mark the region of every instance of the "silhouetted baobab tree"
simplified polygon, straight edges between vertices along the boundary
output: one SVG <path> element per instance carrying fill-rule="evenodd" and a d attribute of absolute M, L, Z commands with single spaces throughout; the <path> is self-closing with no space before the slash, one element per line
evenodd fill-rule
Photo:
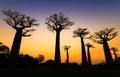
<path fill-rule="evenodd" d="M 30 35 L 32 34 L 27 34 L 28 32 L 35 31 L 35 29 L 31 29 L 31 27 L 36 26 L 38 26 L 38 24 L 36 24 L 36 21 L 38 20 L 33 19 L 30 17 L 22 14 L 16 11 L 13 11 L 10 10 L 6 11 L 2 11 L 3 13 L 7 18 L 3 20 L 7 22 L 6 23 L 12 27 L 16 30 L 16 32 L 12 46 L 11 51 L 11 56 L 13 57 L 17 57 L 19 53 L 21 41 L 23 36 L 26 37 L 32 36 Z"/>
<path fill-rule="evenodd" d="M 87 61 L 85 47 L 83 38 L 84 40 L 87 34 L 88 36 L 89 32 L 88 30 L 87 32 L 87 28 L 77 28 L 77 30 L 74 30 L 73 33 L 74 34 L 73 37 L 80 37 L 81 41 L 81 45 L 82 55 L 82 65 L 87 65 Z"/>
<path fill-rule="evenodd" d="M 115 57 L 115 63 L 118 63 L 117 53 L 115 52 L 118 52 L 118 49 L 114 47 L 111 48 L 111 50 L 115 53 L 113 53 Z"/>
<path fill-rule="evenodd" d="M 71 46 L 66 46 L 65 44 L 64 49 L 66 52 L 67 59 L 66 60 L 66 64 L 69 65 L 69 55 L 68 51 Z"/>
<path fill-rule="evenodd" d="M 90 52 L 90 48 L 94 48 L 92 44 L 88 43 L 86 44 L 87 48 L 88 60 L 88 65 L 91 65 L 91 59 Z"/>
<path fill-rule="evenodd" d="M 57 32 L 56 33 L 56 41 L 55 54 L 55 62 L 56 64 L 60 64 L 61 63 L 60 52 L 60 32 L 65 29 L 69 29 L 69 26 L 72 26 L 74 23 L 69 20 L 69 17 L 65 17 L 65 15 L 61 13 L 57 14 L 54 14 L 52 15 L 48 18 L 46 18 L 45 24 L 47 24 L 47 26 L 48 30 L 53 31 Z"/>
<path fill-rule="evenodd" d="M 116 28 L 106 28 L 103 30 L 98 31 L 100 32 L 95 32 L 94 35 L 91 36 L 91 39 L 95 42 L 99 44 L 103 44 L 104 51 L 106 62 L 106 64 L 111 65 L 113 63 L 112 56 L 111 55 L 109 46 L 107 41 L 113 40 L 112 39 L 116 36 L 117 36 L 117 32 L 114 32 L 114 29 Z"/>

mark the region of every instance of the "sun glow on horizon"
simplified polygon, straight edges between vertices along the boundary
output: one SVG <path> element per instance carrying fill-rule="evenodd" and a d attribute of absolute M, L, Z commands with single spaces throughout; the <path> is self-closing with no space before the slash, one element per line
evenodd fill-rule
<path fill-rule="evenodd" d="M 52 32 L 47 29 L 47 25 L 45 23 L 45 18 L 50 16 L 52 14 L 62 12 L 67 18 L 68 16 L 71 22 L 72 20 L 75 24 L 73 26 L 69 27 L 71 29 L 63 30 L 61 31 L 60 38 L 60 45 L 61 61 L 64 63 L 66 60 L 66 53 L 63 48 L 64 45 L 70 45 L 71 47 L 69 50 L 69 56 L 70 62 L 76 62 L 80 64 L 82 59 L 81 58 L 81 46 L 80 39 L 79 37 L 75 38 L 72 37 L 73 33 L 73 30 L 75 30 L 78 28 L 87 28 L 90 33 L 88 36 L 94 34 L 92 33 L 97 32 L 104 29 L 105 28 L 110 28 L 115 27 L 115 31 L 119 32 L 118 33 L 118 37 L 117 35 L 115 38 L 108 42 L 110 47 L 115 47 L 119 50 L 120 47 L 120 32 L 119 34 L 120 26 L 120 15 L 119 0 L 111 0 L 109 1 L 101 0 L 97 2 L 96 1 L 82 0 L 70 0 L 68 4 L 67 0 L 56 0 L 58 1 L 53 0 L 49 1 L 50 0 L 30 0 L 32 1 L 26 0 L 27 1 L 22 0 L 14 0 L 13 2 L 8 0 L 1 0 L 0 3 L 0 11 L 7 9 L 15 10 L 21 13 L 29 16 L 38 20 L 37 23 L 39 23 L 39 26 L 33 27 L 36 31 L 30 33 L 33 35 L 30 37 L 23 37 L 21 42 L 20 53 L 27 54 L 32 55 L 30 56 L 36 57 L 40 54 L 42 54 L 45 56 L 45 60 L 49 60 L 50 59 L 54 60 L 56 33 L 54 32 Z M 0 13 L 0 42 L 7 46 L 11 49 L 15 34 L 16 31 L 4 21 L 5 17 L 2 13 L 1 11 Z M 96 48 L 91 48 L 90 51 L 92 62 L 94 64 L 98 63 L 105 62 L 103 47 L 101 44 L 94 43 L 93 41 L 88 39 L 84 39 L 85 45 L 86 43 L 90 43 Z M 120 56 L 120 51 L 117 52 Z M 114 55 L 112 54 L 113 59 L 114 59 Z M 25 3 L 21 3 L 21 1 L 22 1 Z M 13 4 L 17 4 L 17 6 L 15 5 Z M 86 51 L 87 53 L 87 49 L 86 47 Z M 9 1 L 9 5 L 8 3 Z"/>

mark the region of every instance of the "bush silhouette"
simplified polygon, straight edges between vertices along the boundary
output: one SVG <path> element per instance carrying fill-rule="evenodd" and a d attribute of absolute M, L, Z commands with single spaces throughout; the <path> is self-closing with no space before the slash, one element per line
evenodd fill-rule
<path fill-rule="evenodd" d="M 37 66 L 38 65 L 38 61 L 34 58 L 32 56 L 25 54 L 27 55 L 21 55 L 23 56 L 20 55 L 17 57 L 15 61 L 17 66 Z"/>

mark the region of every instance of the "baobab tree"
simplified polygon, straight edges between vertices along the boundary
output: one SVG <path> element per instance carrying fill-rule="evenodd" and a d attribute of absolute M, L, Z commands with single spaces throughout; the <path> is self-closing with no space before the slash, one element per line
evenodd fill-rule
<path fill-rule="evenodd" d="M 95 42 L 99 44 L 102 44 L 103 46 L 105 56 L 106 62 L 106 64 L 110 65 L 113 64 L 112 55 L 111 57 L 110 49 L 108 44 L 108 40 L 109 42 L 111 40 L 117 36 L 117 32 L 114 32 L 114 29 L 116 28 L 106 28 L 103 30 L 98 31 L 100 32 L 95 32 L 91 37 L 91 39 Z"/>
<path fill-rule="evenodd" d="M 16 32 L 12 46 L 11 51 L 10 55 L 11 53 L 11 57 L 15 57 L 14 58 L 18 56 L 20 48 L 20 44 L 21 44 L 22 37 L 28 37 L 32 35 L 27 33 L 33 31 L 35 31 L 35 29 L 31 29 L 31 27 L 36 26 L 37 26 L 39 25 L 35 22 L 38 20 L 34 19 L 30 18 L 32 17 L 27 16 L 16 11 L 8 10 L 6 11 L 2 11 L 3 13 L 7 18 L 3 20 L 7 23 L 7 24 L 16 30 Z"/>
<path fill-rule="evenodd" d="M 71 46 L 69 46 L 65 45 L 64 48 L 64 49 L 66 52 L 67 59 L 66 60 L 66 64 L 69 65 L 69 55 L 68 51 Z"/>
<path fill-rule="evenodd" d="M 48 30 L 49 30 L 53 32 L 55 31 L 56 33 L 56 39 L 55 52 L 55 64 L 60 64 L 61 63 L 60 52 L 60 33 L 62 30 L 69 29 L 69 27 L 73 25 L 74 23 L 69 20 L 69 17 L 64 17 L 66 16 L 62 13 L 58 13 L 60 14 L 54 14 L 47 18 L 46 19 L 45 24 L 47 24 L 47 26 Z"/>
<path fill-rule="evenodd" d="M 85 36 L 89 34 L 89 31 L 87 31 L 87 28 L 77 28 L 77 30 L 74 30 L 73 33 L 74 34 L 73 37 L 80 37 L 81 41 L 81 45 L 82 55 L 82 65 L 87 65 L 87 61 L 85 47 L 83 38 L 84 39 L 87 37 Z"/>
<path fill-rule="evenodd" d="M 115 63 L 118 63 L 117 53 L 115 52 L 118 52 L 118 49 L 114 47 L 112 47 L 111 50 L 112 50 L 115 57 Z"/>
<path fill-rule="evenodd" d="M 88 57 L 87 55 L 88 59 L 88 65 L 91 65 L 91 59 L 90 52 L 90 48 L 94 48 L 94 46 L 92 44 L 88 43 L 86 44 L 87 48 L 87 53 Z"/>

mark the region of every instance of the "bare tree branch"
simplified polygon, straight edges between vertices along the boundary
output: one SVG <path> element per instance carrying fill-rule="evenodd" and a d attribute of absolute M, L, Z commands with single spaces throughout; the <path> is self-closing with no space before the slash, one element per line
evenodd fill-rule
<path fill-rule="evenodd" d="M 29 30 L 24 30 L 24 33 L 23 31 L 22 36 L 27 37 L 31 36 L 31 34 L 27 34 L 28 32 L 32 32 L 36 30 L 35 29 L 31 29 Z"/>
<path fill-rule="evenodd" d="M 65 45 L 64 48 L 66 50 L 70 50 L 68 49 L 72 46 L 69 46 Z"/>
<path fill-rule="evenodd" d="M 114 29 L 116 28 L 105 28 L 105 29 L 98 32 L 95 32 L 94 35 L 92 35 L 91 39 L 95 42 L 101 44 L 102 44 L 103 40 L 109 41 L 113 39 L 113 38 L 117 36 L 117 32 L 114 32 Z"/>
<path fill-rule="evenodd" d="M 73 33 L 74 34 L 73 37 L 82 37 L 84 38 L 91 32 L 87 31 L 87 28 L 77 28 L 77 30 L 74 30 Z"/>
<path fill-rule="evenodd" d="M 24 28 L 22 29 L 33 27 L 31 26 L 36 26 L 40 25 L 35 22 L 38 20 L 33 19 L 30 17 L 22 14 L 15 11 L 7 10 L 9 11 L 2 11 L 4 15 L 8 17 L 9 18 L 4 19 L 7 23 L 9 25 L 13 27 L 14 28 Z"/>
<path fill-rule="evenodd" d="M 69 26 L 71 26 L 75 23 L 73 21 L 72 23 L 69 19 L 69 17 L 65 17 L 65 15 L 61 13 L 57 14 L 54 14 L 52 15 L 48 18 L 46 18 L 45 24 L 47 24 L 47 26 L 48 30 L 53 31 L 60 31 L 64 29 L 69 29 Z"/>

